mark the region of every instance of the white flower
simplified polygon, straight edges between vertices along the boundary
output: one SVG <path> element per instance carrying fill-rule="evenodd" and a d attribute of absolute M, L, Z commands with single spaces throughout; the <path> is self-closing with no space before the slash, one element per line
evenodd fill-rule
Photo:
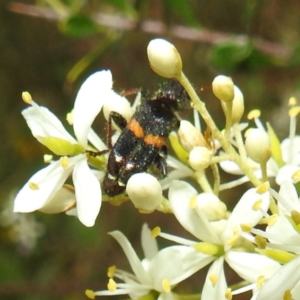
<path fill-rule="evenodd" d="M 114 270 L 113 276 L 123 281 L 125 283 L 117 283 L 111 278 L 108 285 L 109 289 L 107 290 L 95 292 L 89 290 L 85 292 L 91 299 L 95 296 L 119 295 L 128 294 L 131 299 L 138 299 L 154 290 L 160 296 L 156 299 L 173 299 L 171 290 L 173 286 L 177 284 L 193 274 L 196 270 L 200 268 L 196 261 L 202 260 L 201 264 L 207 265 L 211 260 L 211 258 L 200 253 L 196 253 L 191 247 L 185 246 L 176 246 L 165 248 L 159 251 L 155 239 L 151 238 L 151 233 L 147 225 L 144 225 L 142 229 L 142 247 L 144 251 L 145 257 L 141 262 L 127 238 L 121 232 L 117 231 L 112 232 L 109 234 L 115 238 L 122 248 L 129 262 L 134 274 L 129 273 L 118 269 Z"/>
<path fill-rule="evenodd" d="M 242 278 L 252 283 L 256 281 L 260 275 L 268 278 L 277 270 L 280 268 L 280 264 L 262 255 L 255 253 L 247 252 L 247 244 L 241 237 L 243 233 L 240 227 L 245 224 L 250 227 L 254 227 L 260 220 L 268 209 L 270 200 L 270 196 L 268 192 L 261 194 L 257 193 L 254 188 L 248 190 L 242 197 L 227 220 L 220 220 L 216 222 L 209 222 L 206 216 L 201 209 L 197 209 L 195 201 L 197 194 L 196 190 L 187 183 L 180 181 L 174 181 L 171 185 L 169 192 L 169 198 L 172 208 L 177 219 L 183 227 L 197 238 L 203 242 L 190 241 L 163 233 L 159 234 L 163 237 L 183 244 L 190 245 L 194 249 L 210 255 L 215 260 L 208 272 L 202 294 L 203 299 L 226 299 L 227 287 L 223 267 L 224 260 L 228 263 L 231 268 Z M 244 248 L 244 252 L 235 250 L 235 247 Z"/>
<path fill-rule="evenodd" d="M 88 140 L 92 141 L 94 147 L 98 150 L 103 150 L 103 143 L 94 133 L 91 128 L 91 125 L 101 109 L 105 101 L 109 101 L 110 97 L 115 97 L 115 93 L 112 90 L 112 76 L 110 71 L 101 71 L 93 74 L 82 84 L 75 101 L 73 113 L 73 126 L 75 135 L 77 140 L 72 137 L 65 129 L 57 117 L 46 108 L 42 107 L 31 101 L 31 107 L 25 109 L 22 113 L 33 135 L 42 143 L 56 154 L 64 156 L 58 161 L 55 161 L 32 176 L 18 194 L 15 200 L 14 212 L 31 212 L 35 210 L 49 210 L 53 212 L 60 212 L 66 210 L 74 205 L 74 197 L 66 196 L 66 190 L 62 187 L 68 177 L 72 174 L 75 191 L 77 211 L 79 220 L 86 226 L 93 226 L 96 218 L 100 210 L 102 199 L 100 183 L 98 177 L 101 177 L 101 173 L 91 170 L 88 165 L 88 156 L 83 152 L 88 146 Z"/>
<path fill-rule="evenodd" d="M 300 256 L 297 257 L 285 265 L 280 268 L 268 281 L 264 283 L 261 289 L 251 300 L 270 300 L 268 299 L 276 300 L 287 299 L 300 300 L 300 274 L 299 270 L 300 266 Z"/>
<path fill-rule="evenodd" d="M 276 177 L 276 183 L 280 185 L 283 181 L 288 180 L 293 181 L 292 176 L 300 167 L 300 136 L 296 136 L 296 118 L 299 112 L 298 107 L 292 107 L 289 112 L 290 118 L 290 128 L 289 137 L 285 139 L 280 143 L 270 125 L 268 125 L 268 134 L 271 141 L 272 158 L 267 161 L 267 177 Z M 221 167 L 227 173 L 238 175 L 243 175 L 243 173 L 237 165 L 231 161 L 226 160 L 219 163 Z M 250 180 L 245 175 L 234 182 L 221 186 L 221 190 L 232 187 Z M 248 158 L 248 162 L 251 168 L 253 169 L 256 176 L 261 177 L 261 173 L 260 166 Z M 259 117 L 259 113 L 256 111 L 251 113 L 255 116 L 254 119 L 258 129 L 266 131 Z M 232 144 L 236 144 L 236 140 L 232 140 Z"/>
<path fill-rule="evenodd" d="M 154 72 L 158 74 L 163 77 L 170 78 L 174 78 L 180 75 L 182 71 L 182 61 L 180 55 L 174 45 L 163 39 L 158 38 L 150 41 L 147 48 L 147 52 L 150 65 Z"/>
<path fill-rule="evenodd" d="M 253 229 L 252 232 L 265 238 L 269 241 L 266 245 L 266 253 L 278 250 L 282 251 L 280 255 L 290 255 L 291 251 L 293 256 L 296 252 L 299 256 L 300 252 L 300 238 L 299 223 L 300 201 L 295 186 L 289 181 L 284 181 L 281 186 L 279 193 L 278 193 L 271 189 L 271 193 L 275 200 L 277 200 L 278 214 L 273 214 L 269 219 L 268 225 L 265 231 L 257 229 Z M 275 259 L 277 257 L 276 252 L 274 256 Z"/>

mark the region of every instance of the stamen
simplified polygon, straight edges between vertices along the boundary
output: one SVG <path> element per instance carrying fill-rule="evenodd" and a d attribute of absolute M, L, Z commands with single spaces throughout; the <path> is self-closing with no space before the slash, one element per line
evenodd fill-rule
<path fill-rule="evenodd" d="M 290 290 L 286 290 L 284 293 L 283 298 L 283 300 L 292 300 L 292 295 Z"/>
<path fill-rule="evenodd" d="M 94 291 L 86 289 L 88 290 L 85 291 L 85 295 L 90 299 L 95 299 L 95 295 Z"/>
<path fill-rule="evenodd" d="M 112 292 L 116 290 L 117 286 L 116 287 L 116 282 L 111 278 L 110 278 L 108 283 L 107 286 L 108 290 Z"/>
<path fill-rule="evenodd" d="M 260 208 L 262 204 L 262 200 L 260 199 L 256 201 L 252 206 L 252 208 L 254 211 L 258 211 Z"/>
<path fill-rule="evenodd" d="M 266 192 L 270 189 L 270 185 L 269 181 L 266 181 L 257 188 L 256 192 L 260 194 L 264 194 Z"/>
<path fill-rule="evenodd" d="M 277 221 L 278 217 L 278 215 L 276 214 L 274 214 L 268 218 L 267 222 L 268 226 L 272 226 Z"/>
<path fill-rule="evenodd" d="M 300 110 L 300 106 L 294 106 L 296 107 L 292 107 L 289 111 L 289 116 L 291 117 L 295 117 L 299 114 Z"/>
<path fill-rule="evenodd" d="M 293 173 L 292 178 L 294 182 L 294 183 L 298 183 L 300 180 L 300 170 L 297 170 L 297 171 Z"/>
<path fill-rule="evenodd" d="M 250 232 L 252 228 L 252 226 L 249 222 L 249 224 L 240 224 L 241 229 L 245 232 Z"/>
<path fill-rule="evenodd" d="M 239 236 L 238 234 L 234 234 L 231 238 L 228 239 L 226 243 L 227 243 L 228 246 L 233 246 L 237 240 L 238 240 Z"/>
<path fill-rule="evenodd" d="M 227 288 L 226 292 L 225 293 L 225 298 L 229 300 L 233 299 L 232 298 L 232 292 L 230 288 Z"/>
<path fill-rule="evenodd" d="M 214 287 L 217 283 L 218 281 L 218 278 L 216 274 L 210 274 L 208 277 Z"/>
<path fill-rule="evenodd" d="M 296 225 L 299 225 L 300 223 L 300 213 L 298 211 L 294 210 L 291 212 L 291 217 L 293 221 Z"/>
<path fill-rule="evenodd" d="M 30 93 L 26 91 L 24 92 L 22 92 L 22 98 L 25 103 L 31 105 L 32 103 L 32 98 Z"/>
<path fill-rule="evenodd" d="M 267 240 L 263 237 L 259 235 L 256 235 L 255 237 L 255 241 L 259 249 L 265 249 L 267 244 Z"/>
<path fill-rule="evenodd" d="M 73 125 L 73 109 L 71 112 L 67 113 L 66 118 L 67 121 L 69 125 Z"/>
<path fill-rule="evenodd" d="M 60 160 L 60 165 L 65 169 L 67 169 L 69 165 L 69 160 L 67 156 L 63 156 L 65 157 L 61 157 Z"/>
<path fill-rule="evenodd" d="M 107 275 L 109 278 L 113 278 L 115 274 L 116 268 L 116 266 L 114 265 L 112 266 L 110 266 L 107 271 Z"/>
<path fill-rule="evenodd" d="M 157 227 L 153 228 L 151 232 L 151 236 L 152 238 L 156 238 L 161 233 L 161 229 L 158 225 Z"/>
<path fill-rule="evenodd" d="M 247 116 L 247 119 L 251 120 L 255 118 L 259 118 L 261 114 L 261 111 L 259 109 L 255 109 L 251 111 L 250 111 Z"/>
<path fill-rule="evenodd" d="M 44 162 L 46 163 L 50 163 L 52 161 L 53 157 L 53 155 L 47 154 L 46 154 L 42 157 L 44 158 Z"/>
<path fill-rule="evenodd" d="M 29 185 L 30 189 L 35 190 L 39 190 L 39 188 L 38 184 L 34 183 L 35 182 L 30 182 Z"/>
<path fill-rule="evenodd" d="M 162 282 L 162 286 L 164 291 L 167 293 L 169 293 L 171 291 L 171 287 L 170 282 L 168 279 L 164 279 Z"/>
<path fill-rule="evenodd" d="M 295 97 L 290 97 L 289 100 L 288 104 L 289 106 L 293 106 L 297 104 L 297 101 Z"/>
<path fill-rule="evenodd" d="M 257 279 L 256 283 L 259 290 L 260 289 L 261 289 L 265 281 L 265 277 L 263 276 L 259 276 Z"/>
<path fill-rule="evenodd" d="M 194 196 L 190 199 L 189 206 L 194 209 L 195 208 L 197 207 L 197 196 Z"/>

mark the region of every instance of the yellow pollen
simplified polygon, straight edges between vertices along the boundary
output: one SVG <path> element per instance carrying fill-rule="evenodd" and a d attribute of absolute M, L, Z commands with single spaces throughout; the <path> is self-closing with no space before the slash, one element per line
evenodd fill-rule
<path fill-rule="evenodd" d="M 31 105 L 32 103 L 32 98 L 29 92 L 25 91 L 26 92 L 22 92 L 22 98 L 25 103 Z"/>
<path fill-rule="evenodd" d="M 292 300 L 292 295 L 290 290 L 286 290 L 284 293 L 283 298 L 283 300 Z"/>
<path fill-rule="evenodd" d="M 116 282 L 111 278 L 110 278 L 108 283 L 107 286 L 108 290 L 112 292 L 116 290 L 117 286 L 116 287 Z"/>
<path fill-rule="evenodd" d="M 66 118 L 67 121 L 69 125 L 73 125 L 73 109 L 71 112 L 67 113 Z"/>
<path fill-rule="evenodd" d="M 294 182 L 294 183 L 298 183 L 300 180 L 300 170 L 297 170 L 297 171 L 293 173 L 292 178 Z"/>
<path fill-rule="evenodd" d="M 257 284 L 258 289 L 261 289 L 265 281 L 265 277 L 263 276 L 259 276 L 256 281 L 256 286 Z"/>
<path fill-rule="evenodd" d="M 267 221 L 268 226 L 270 226 L 274 225 L 278 218 L 278 216 L 279 215 L 275 214 L 271 216 L 270 216 Z"/>
<path fill-rule="evenodd" d="M 53 157 L 53 155 L 47 154 L 46 154 L 42 157 L 44 158 L 44 162 L 46 163 L 50 163 L 52 161 Z"/>
<path fill-rule="evenodd" d="M 85 291 L 85 295 L 90 299 L 95 299 L 95 295 L 94 291 L 86 289 L 88 290 Z"/>
<path fill-rule="evenodd" d="M 262 202 L 262 200 L 261 199 L 257 200 L 252 206 L 252 208 L 254 211 L 258 211 L 260 209 Z"/>
<path fill-rule="evenodd" d="M 264 249 L 266 248 L 267 240 L 263 237 L 259 235 L 256 235 L 255 237 L 255 241 L 259 249 Z"/>
<path fill-rule="evenodd" d="M 241 229 L 245 232 L 250 232 L 252 228 L 252 226 L 249 222 L 249 224 L 240 224 Z"/>
<path fill-rule="evenodd" d="M 151 232 L 151 236 L 152 238 L 156 238 L 161 233 L 161 229 L 158 225 L 157 227 L 153 228 Z"/>
<path fill-rule="evenodd" d="M 251 111 L 250 111 L 247 116 L 248 119 L 251 120 L 255 118 L 259 118 L 261 114 L 261 111 L 259 109 L 255 109 Z"/>
<path fill-rule="evenodd" d="M 30 182 L 29 185 L 30 189 L 35 190 L 39 190 L 39 188 L 38 184 L 34 183 L 35 182 Z"/>
<path fill-rule="evenodd" d="M 294 106 L 296 107 L 292 107 L 289 111 L 289 116 L 291 117 L 295 117 L 299 114 L 300 110 L 300 106 Z"/>
<path fill-rule="evenodd" d="M 264 194 L 266 192 L 270 189 L 270 185 L 269 181 L 266 181 L 257 188 L 256 192 L 260 194 Z"/>
<path fill-rule="evenodd" d="M 238 240 L 239 236 L 238 234 L 234 234 L 231 238 L 228 239 L 226 243 L 227 243 L 228 246 L 233 246 L 236 241 Z"/>
<path fill-rule="evenodd" d="M 67 156 L 63 156 L 65 157 L 61 157 L 60 160 L 60 165 L 65 169 L 67 169 L 69 165 L 69 160 Z"/>
<path fill-rule="evenodd" d="M 112 266 L 110 266 L 107 271 L 107 275 L 109 278 L 113 278 L 116 270 L 116 266 L 114 265 Z"/>
<path fill-rule="evenodd" d="M 197 203 L 197 196 L 194 196 L 190 199 L 189 206 L 194 209 L 195 207 L 196 209 Z"/>
<path fill-rule="evenodd" d="M 218 278 L 216 274 L 210 274 L 208 277 L 214 287 L 217 283 L 218 281 Z"/>
<path fill-rule="evenodd" d="M 297 103 L 297 101 L 295 97 L 290 97 L 289 100 L 288 105 L 291 106 L 298 104 Z"/>
<path fill-rule="evenodd" d="M 296 225 L 299 225 L 300 223 L 300 213 L 298 211 L 294 210 L 291 212 L 291 217 L 293 221 Z"/>
<path fill-rule="evenodd" d="M 167 293 L 169 293 L 171 291 L 171 287 L 170 282 L 168 279 L 164 279 L 162 282 L 162 286 L 164 291 Z"/>
<path fill-rule="evenodd" d="M 227 288 L 226 292 L 225 293 L 225 298 L 229 300 L 233 299 L 232 298 L 232 292 L 230 288 Z"/>

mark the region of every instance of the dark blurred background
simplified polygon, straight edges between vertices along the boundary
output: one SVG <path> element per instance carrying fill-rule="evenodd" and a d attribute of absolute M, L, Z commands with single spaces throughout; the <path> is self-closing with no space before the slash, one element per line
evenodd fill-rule
<path fill-rule="evenodd" d="M 32 136 L 20 112 L 26 106 L 21 99 L 21 91 L 28 90 L 39 104 L 46 106 L 62 120 L 71 108 L 80 85 L 89 74 L 100 69 L 112 69 L 116 91 L 144 87 L 150 88 L 161 80 L 149 67 L 146 52 L 147 42 L 156 37 L 163 37 L 175 44 L 182 57 L 185 73 L 197 88 L 209 86 L 217 74 L 229 74 L 244 93 L 246 112 L 255 108 L 261 108 L 264 121 L 270 121 L 282 139 L 288 132 L 287 102 L 290 96 L 298 96 L 300 84 L 300 20 L 299 16 L 300 4 L 299 0 L 248 0 L 208 1 L 202 0 L 178 1 L 140 0 L 132 1 L 110 0 L 63 0 L 15 1 L 1 0 L 0 7 L 0 122 L 1 126 L 0 169 L 0 299 L 32 300 L 65 299 L 72 300 L 87 299 L 83 291 L 88 288 L 99 290 L 106 288 L 106 269 L 113 264 L 125 269 L 130 270 L 124 255 L 117 243 L 105 233 L 121 228 L 142 256 L 140 241 L 140 226 L 147 221 L 151 227 L 161 225 L 164 231 L 188 236 L 170 216 L 157 212 L 150 215 L 140 215 L 129 202 L 117 208 L 104 202 L 95 226 L 87 229 L 76 219 L 65 215 L 44 215 L 37 212 L 16 217 L 11 212 L 12 203 L 17 192 L 34 172 L 43 167 L 42 155 L 47 151 Z M 221 107 L 210 91 L 206 91 L 201 96 L 221 129 L 224 121 Z M 197 274 L 189 282 L 182 285 L 181 291 L 200 292 L 204 278 Z M 221 197 L 225 202 L 235 203 L 239 196 L 225 192 Z M 96 120 L 95 128 L 104 138 L 106 125 Z M 249 299 L 251 294 L 246 294 L 234 299 Z M 234 284 L 234 279 L 229 279 L 229 284 Z"/>

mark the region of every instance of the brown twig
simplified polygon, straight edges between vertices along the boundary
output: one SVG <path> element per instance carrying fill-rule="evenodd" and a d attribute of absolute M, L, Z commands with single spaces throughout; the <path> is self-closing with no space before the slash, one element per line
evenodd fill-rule
<path fill-rule="evenodd" d="M 101 13 L 95 13 L 92 19 L 100 25 L 121 30 L 141 30 L 141 31 L 162 36 L 168 33 L 178 38 L 210 44 L 219 44 L 227 41 L 239 45 L 245 45 L 251 41 L 256 48 L 262 52 L 269 55 L 276 56 L 281 58 L 288 59 L 292 56 L 293 50 L 291 47 L 280 44 L 267 41 L 257 37 L 250 37 L 246 35 L 239 34 L 232 34 L 188 27 L 175 25 L 167 28 L 163 22 L 151 20 L 144 20 L 140 22 L 136 22 L 128 19 L 122 16 L 105 14 Z M 50 8 L 40 7 L 13 2 L 8 5 L 8 9 L 16 13 L 57 21 L 63 18 Z"/>

